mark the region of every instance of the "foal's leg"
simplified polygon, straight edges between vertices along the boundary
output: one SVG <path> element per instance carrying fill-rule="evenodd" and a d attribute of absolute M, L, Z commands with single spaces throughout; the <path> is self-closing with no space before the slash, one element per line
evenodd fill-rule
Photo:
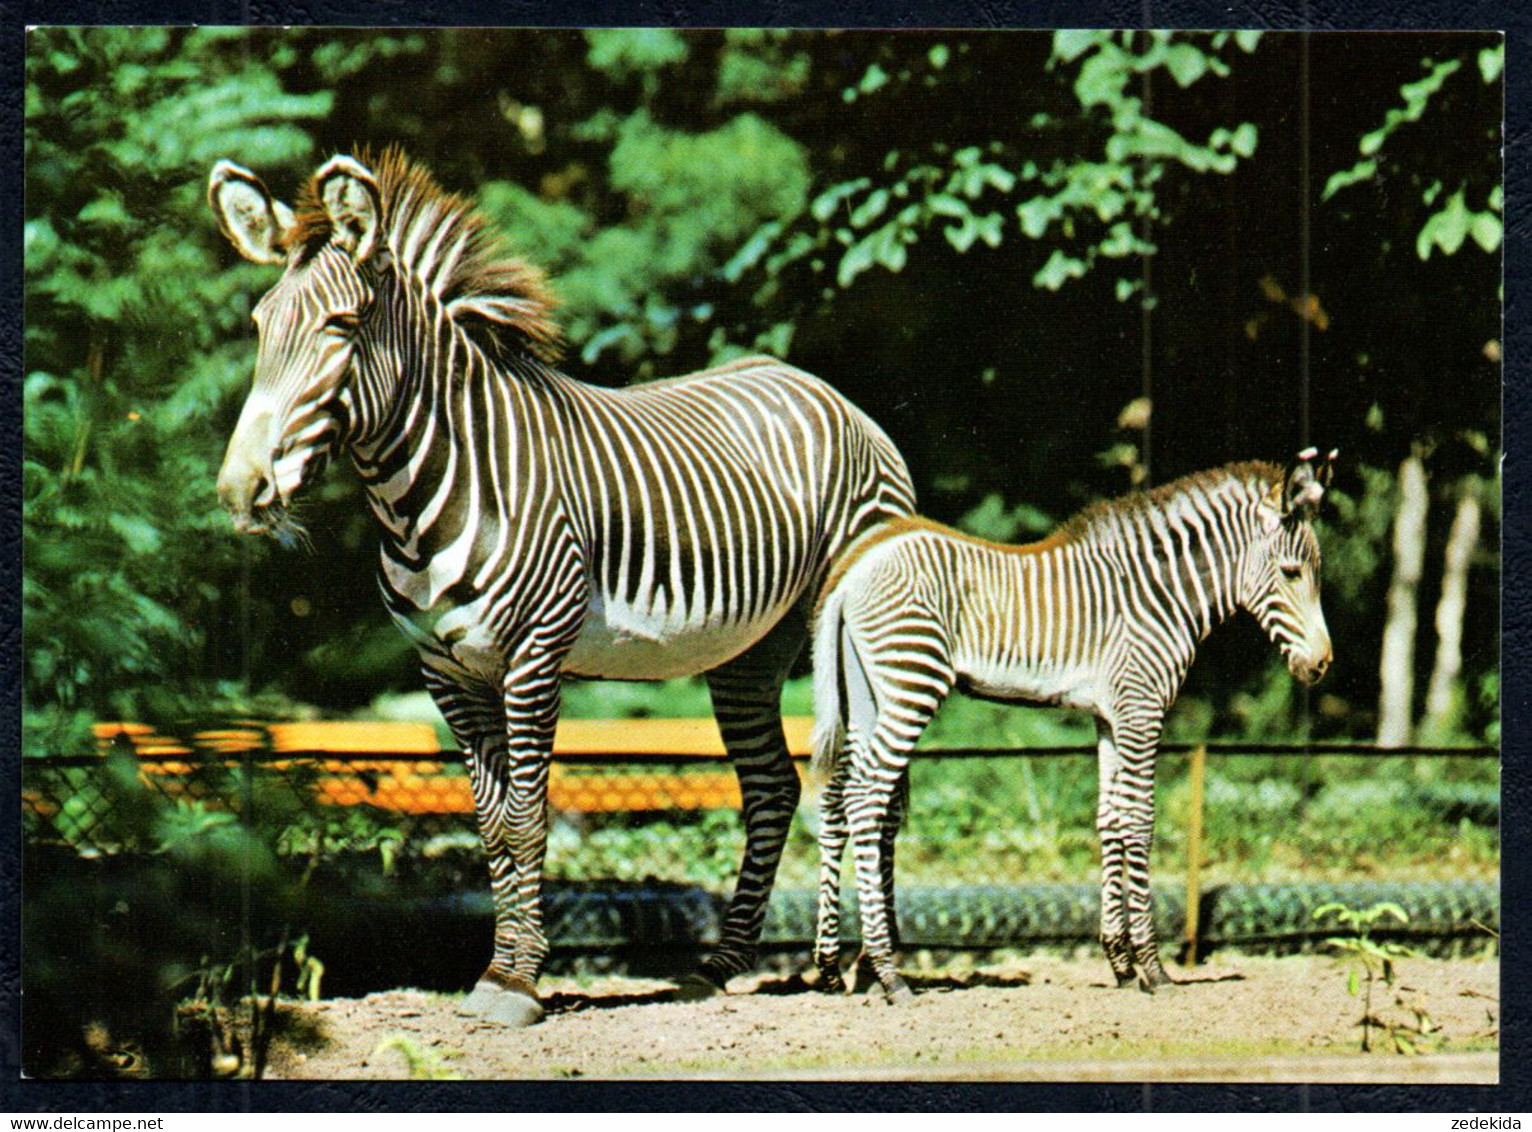
<path fill-rule="evenodd" d="M 862 935 L 862 957 L 858 962 L 871 970 L 890 1002 L 912 1001 L 913 993 L 895 968 L 887 907 L 884 898 L 883 847 L 893 797 L 904 769 L 902 762 L 908 755 L 874 747 L 866 759 L 859 759 L 853 767 L 845 792 L 845 806 L 855 860 Z"/>
<path fill-rule="evenodd" d="M 1162 723 L 1161 717 L 1144 714 L 1117 719 L 1108 738 L 1102 730 L 1102 791 L 1097 814 L 1102 840 L 1102 942 L 1120 987 L 1136 981 L 1148 992 L 1171 982 L 1161 962 L 1153 921 L 1150 858 L 1153 837 L 1155 756 Z M 1112 745 L 1110 760 L 1105 745 Z"/>
<path fill-rule="evenodd" d="M 892 948 L 896 953 L 901 947 L 900 933 L 896 907 L 895 878 L 895 854 L 897 835 L 903 824 L 908 808 L 910 788 L 910 770 L 907 764 L 890 801 L 889 813 L 884 826 L 880 857 L 883 895 L 887 913 L 890 942 Z"/>
<path fill-rule="evenodd" d="M 819 989 L 832 993 L 844 992 L 845 984 L 839 967 L 840 901 L 841 868 L 848 831 L 844 802 L 844 790 L 849 769 L 850 752 L 843 749 L 821 794 L 820 805 L 820 873 L 814 961 L 821 975 Z"/>
<path fill-rule="evenodd" d="M 1128 936 L 1141 987 L 1149 992 L 1173 982 L 1163 967 L 1154 923 L 1151 881 L 1151 855 L 1154 833 L 1155 802 L 1154 797 L 1155 767 L 1161 720 L 1157 717 L 1134 733 L 1134 740 L 1148 744 L 1124 750 L 1124 765 L 1119 787 L 1124 797 L 1120 805 L 1124 820 L 1121 832 L 1125 859 L 1125 907 Z"/>
<path fill-rule="evenodd" d="M 1120 818 L 1115 808 L 1114 789 L 1121 764 L 1111 725 L 1098 719 L 1098 793 L 1097 826 L 1101 849 L 1100 940 L 1118 986 L 1130 985 L 1134 979 L 1132 952 L 1129 942 L 1124 907 L 1124 879 L 1125 867 L 1124 846 L 1119 832 Z"/>

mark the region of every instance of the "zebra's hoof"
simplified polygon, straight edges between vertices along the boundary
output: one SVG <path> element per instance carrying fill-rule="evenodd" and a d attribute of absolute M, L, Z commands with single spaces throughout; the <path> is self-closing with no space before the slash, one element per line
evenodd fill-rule
<path fill-rule="evenodd" d="M 820 977 L 815 984 L 815 989 L 821 993 L 836 995 L 844 995 L 848 993 L 846 982 L 838 969 L 821 970 Z"/>
<path fill-rule="evenodd" d="M 481 980 L 463 1002 L 458 1013 L 477 1017 L 520 1029 L 535 1024 L 544 1018 L 544 1009 L 536 997 L 505 988 L 487 980 Z"/>
<path fill-rule="evenodd" d="M 906 1006 L 916 1002 L 916 996 L 912 989 L 901 979 L 892 985 L 884 988 L 886 997 L 890 1005 L 899 1006 Z"/>
<path fill-rule="evenodd" d="M 1178 985 L 1166 975 L 1157 978 L 1151 977 L 1140 977 L 1138 985 L 1144 993 L 1152 995 L 1164 992 Z"/>
<path fill-rule="evenodd" d="M 725 994 L 724 989 L 703 974 L 693 973 L 678 979 L 674 998 L 675 1002 L 697 1002 Z"/>

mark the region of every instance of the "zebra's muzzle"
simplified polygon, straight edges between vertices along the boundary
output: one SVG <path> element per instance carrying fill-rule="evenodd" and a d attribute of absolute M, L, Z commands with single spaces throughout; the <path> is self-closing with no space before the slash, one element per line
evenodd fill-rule
<path fill-rule="evenodd" d="M 234 529 L 240 534 L 260 534 L 269 531 L 268 513 L 283 506 L 276 488 L 276 480 L 268 461 L 263 468 L 259 463 L 242 459 L 231 450 L 221 470 L 217 484 L 220 503 L 230 515 Z"/>
<path fill-rule="evenodd" d="M 1332 653 L 1327 643 L 1323 649 L 1318 651 L 1312 656 L 1305 656 L 1296 650 L 1288 655 L 1288 664 L 1290 674 L 1301 683 L 1307 686 L 1315 685 L 1324 677 L 1331 663 Z"/>

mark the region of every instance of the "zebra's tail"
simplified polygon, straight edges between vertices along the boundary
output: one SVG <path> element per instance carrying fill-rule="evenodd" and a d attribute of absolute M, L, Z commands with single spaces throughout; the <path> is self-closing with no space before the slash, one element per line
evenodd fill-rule
<path fill-rule="evenodd" d="M 841 689 L 843 680 L 841 646 L 845 587 L 836 587 L 825 596 L 818 611 L 814 628 L 812 665 L 814 728 L 812 734 L 812 777 L 821 785 L 828 780 L 839 759 L 845 738 L 845 706 L 841 701 Z"/>

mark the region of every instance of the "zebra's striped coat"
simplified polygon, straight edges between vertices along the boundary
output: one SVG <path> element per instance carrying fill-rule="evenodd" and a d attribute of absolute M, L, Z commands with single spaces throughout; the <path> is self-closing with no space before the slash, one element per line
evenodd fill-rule
<path fill-rule="evenodd" d="M 338 450 L 350 453 L 381 531 L 379 581 L 391 615 L 418 646 L 429 688 L 467 754 L 496 903 L 495 953 L 469 1007 L 514 1023 L 539 1018 L 534 986 L 547 950 L 540 905 L 548 767 L 563 675 L 652 679 L 706 672 L 723 736 L 740 777 L 747 834 L 745 860 L 719 945 L 690 989 L 714 988 L 749 965 L 799 787 L 780 727 L 780 687 L 807 634 L 809 607 L 838 553 L 869 526 L 913 509 L 913 490 L 901 457 L 879 428 L 819 379 L 770 358 L 752 357 L 703 373 L 618 391 L 581 384 L 549 364 L 557 335 L 540 275 L 506 255 L 466 201 L 442 192 L 420 167 L 389 151 L 374 166 L 342 156 L 320 168 L 295 212 L 274 201 L 253 174 L 225 162 L 214 169 L 208 192 L 223 229 L 247 258 L 285 265 L 283 277 L 255 307 L 260 336 L 255 380 L 219 476 L 220 493 L 239 529 L 285 531 L 290 499 Z"/>
<path fill-rule="evenodd" d="M 1202 638 L 1241 607 L 1253 613 L 1305 683 L 1318 679 L 1330 662 L 1330 642 L 1319 600 L 1320 552 L 1309 520 L 1324 490 L 1306 451 L 1289 474 L 1270 464 L 1235 464 L 1088 510 L 1042 542 L 1018 547 L 987 542 L 918 518 L 893 519 L 855 544 L 833 573 L 815 623 L 816 763 L 825 783 L 821 806 L 822 867 L 816 957 L 828 987 L 838 987 L 839 867 L 847 836 L 853 840 L 866 961 L 891 998 L 909 995 L 892 960 L 892 850 L 909 755 L 938 707 L 956 687 L 989 698 L 1075 708 L 1096 716 L 1099 742 L 1098 830 L 1102 841 L 1102 942 L 1119 983 L 1138 977 L 1148 989 L 1167 981 L 1153 932 L 1149 883 L 1154 760 L 1161 729 Z"/>

